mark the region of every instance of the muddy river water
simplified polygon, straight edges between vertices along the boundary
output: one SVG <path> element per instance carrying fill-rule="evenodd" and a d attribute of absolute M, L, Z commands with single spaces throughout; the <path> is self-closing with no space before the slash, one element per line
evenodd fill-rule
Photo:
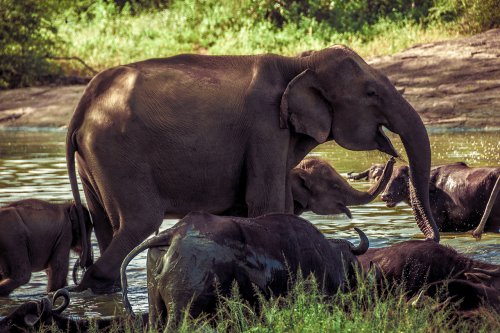
<path fill-rule="evenodd" d="M 35 198 L 53 201 L 64 201 L 72 199 L 65 163 L 65 131 L 51 131 L 11 130 L 0 132 L 0 206 L 12 201 L 29 198 Z M 351 208 L 353 218 L 349 219 L 345 216 L 320 216 L 308 213 L 303 215 L 329 237 L 343 238 L 358 242 L 353 226 L 361 228 L 368 236 L 372 247 L 385 246 L 399 241 L 423 237 L 414 221 L 410 207 L 402 203 L 394 208 L 387 208 L 383 202 L 376 200 L 370 204 Z M 430 136 L 433 154 L 433 165 L 462 161 L 472 166 L 500 166 L 500 132 L 444 132 L 430 130 Z M 328 160 L 344 177 L 348 171 L 362 171 L 374 163 L 384 163 L 387 157 L 377 152 L 358 152 L 348 151 L 333 143 L 327 143 L 314 150 L 311 154 Z M 473 257 L 500 265 L 500 235 L 486 234 L 481 241 L 475 241 L 470 235 L 443 233 L 441 242 Z M 91 316 L 98 315 L 110 315 L 123 313 L 120 294 L 97 296 L 86 293 L 72 294 L 71 304 L 66 311 L 70 314 Z M 146 251 L 133 260 L 128 266 L 129 294 L 132 305 L 136 311 L 147 311 L 146 264 Z M 6 315 L 12 308 L 29 299 L 37 299 L 45 295 L 46 277 L 45 272 L 38 272 L 33 274 L 30 282 L 14 291 L 8 298 L 0 298 L 0 316 Z M 371 185 L 367 182 L 360 181 L 352 184 L 359 189 L 366 189 Z M 163 220 L 162 229 L 172 226 L 177 220 Z M 393 141 L 398 151 L 404 152 L 398 138 L 394 137 Z M 93 238 L 94 252 L 98 257 L 97 242 Z M 71 268 L 76 257 L 72 254 Z M 67 281 L 72 283 L 70 276 Z"/>

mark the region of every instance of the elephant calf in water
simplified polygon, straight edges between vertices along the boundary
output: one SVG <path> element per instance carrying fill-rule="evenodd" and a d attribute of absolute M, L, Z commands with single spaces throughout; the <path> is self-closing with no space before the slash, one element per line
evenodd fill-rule
<path fill-rule="evenodd" d="M 352 218 L 351 212 L 347 206 L 367 204 L 375 199 L 386 187 L 391 177 L 395 161 L 393 157 L 384 165 L 382 165 L 380 176 L 375 184 L 365 192 L 359 191 L 350 186 L 348 182 L 327 162 L 318 158 L 306 158 L 299 163 L 294 169 L 292 169 L 289 176 L 291 185 L 294 208 L 294 214 L 299 215 L 306 211 L 311 211 L 316 214 L 325 215 L 345 214 L 350 218 Z M 221 215 L 225 215 L 247 217 L 249 213 L 245 204 L 239 204 Z"/>
<path fill-rule="evenodd" d="M 498 194 L 500 186 L 500 167 L 484 167 L 472 168 L 461 162 L 456 163 L 433 167 L 430 174 L 429 192 L 432 213 L 440 231 L 468 231 L 475 227 L 474 236 L 479 238 L 484 228 L 488 231 L 500 232 L 500 198 Z M 389 207 L 393 207 L 401 201 L 410 202 L 409 181 L 409 166 L 401 166 L 395 169 L 387 187 L 380 197 Z"/>
<path fill-rule="evenodd" d="M 384 278 L 389 282 L 402 283 L 409 297 L 416 296 L 423 287 L 427 295 L 435 296 L 441 287 L 447 287 L 448 292 L 444 297 L 450 297 L 452 301 L 462 301 L 459 305 L 459 310 L 466 311 L 474 310 L 485 304 L 490 306 L 500 312 L 500 266 L 471 259 L 457 252 L 451 248 L 434 242 L 414 240 L 399 243 L 383 248 L 370 249 L 364 254 L 358 257 L 359 262 L 365 271 L 375 268 L 378 282 L 383 283 Z"/>
<path fill-rule="evenodd" d="M 48 277 L 47 291 L 54 291 L 65 286 L 67 281 L 70 249 L 78 253 L 82 253 L 82 243 L 80 225 L 75 205 L 70 203 L 56 204 L 34 199 L 28 199 L 15 202 L 0 208 L 0 296 L 7 296 L 16 288 L 29 282 L 32 272 L 46 270 Z M 84 216 L 85 220 L 83 224 L 86 228 L 86 233 L 89 237 L 92 226 L 89 213 L 84 208 Z M 86 244 L 90 244 L 89 238 Z M 90 255 L 92 251 L 86 251 Z"/>
<path fill-rule="evenodd" d="M 193 318 L 203 313 L 214 313 L 217 301 L 216 285 L 220 295 L 229 295 L 234 280 L 238 283 L 241 296 L 252 304 L 256 302 L 255 285 L 265 296 L 285 294 L 289 289 L 290 280 L 299 269 L 305 277 L 313 273 L 325 293 L 331 294 L 346 286 L 348 278 L 353 278 L 356 260 L 356 255 L 362 255 L 368 248 L 368 239 L 360 230 L 356 229 L 361 238 L 361 244 L 357 247 L 344 240 L 329 240 L 311 223 L 297 216 L 286 214 L 270 214 L 255 218 L 220 217 L 206 213 L 195 212 L 187 215 L 173 227 L 144 242 L 129 253 L 122 264 L 121 273 L 124 302 L 127 309 L 132 311 L 127 296 L 126 266 L 138 253 L 149 248 L 147 264 L 149 307 L 149 324 L 163 323 L 164 318 L 169 318 L 167 327 L 172 327 L 179 319 L 184 310 L 188 308 Z"/>

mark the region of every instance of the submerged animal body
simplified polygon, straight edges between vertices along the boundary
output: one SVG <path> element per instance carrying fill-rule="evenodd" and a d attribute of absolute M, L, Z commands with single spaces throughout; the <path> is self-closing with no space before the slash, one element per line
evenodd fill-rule
<path fill-rule="evenodd" d="M 487 203 L 491 200 L 491 210 L 485 218 L 485 231 L 500 232 L 500 196 L 496 195 L 494 189 L 500 176 L 500 167 L 484 167 L 472 168 L 461 162 L 450 164 L 433 167 L 430 174 L 429 192 L 432 213 L 440 231 L 457 231 L 461 232 L 468 231 L 478 226 L 484 214 Z M 394 170 L 388 185 L 380 198 L 386 202 L 387 206 L 392 207 L 402 201 L 410 203 L 409 180 L 409 167 L 401 166 Z"/>
<path fill-rule="evenodd" d="M 305 276 L 313 274 L 321 287 L 326 293 L 331 294 L 345 287 L 348 278 L 353 277 L 357 254 L 364 253 L 368 247 L 368 240 L 359 230 L 362 240 L 358 248 L 343 240 L 327 240 L 321 232 L 309 222 L 297 216 L 285 214 L 271 214 L 256 218 L 219 217 L 205 213 L 190 213 L 172 228 L 153 238 L 146 241 L 131 252 L 122 265 L 122 283 L 124 290 L 125 304 L 129 304 L 126 295 L 127 282 L 124 273 L 129 261 L 138 253 L 145 249 L 149 248 L 147 265 L 150 324 L 161 323 L 168 316 L 176 321 L 184 309 L 189 308 L 190 314 L 195 317 L 203 312 L 210 313 L 215 311 L 217 300 L 216 287 L 221 295 L 229 295 L 234 281 L 237 282 L 242 297 L 253 304 L 256 300 L 255 287 L 265 296 L 272 294 L 279 295 L 286 293 L 295 275 L 299 270 Z"/>
<path fill-rule="evenodd" d="M 366 253 L 358 257 L 359 262 L 365 271 L 375 268 L 377 280 L 381 284 L 385 280 L 402 284 L 410 297 L 416 295 L 423 287 L 432 296 L 439 292 L 439 288 L 447 288 L 448 292 L 445 297 L 450 297 L 454 301 L 462 301 L 458 308 L 462 310 L 469 310 L 476 309 L 482 305 L 486 304 L 500 311 L 500 266 L 472 259 L 459 253 L 452 248 L 432 242 L 417 240 L 412 240 L 394 244 L 390 246 L 382 248 L 369 249 Z"/>

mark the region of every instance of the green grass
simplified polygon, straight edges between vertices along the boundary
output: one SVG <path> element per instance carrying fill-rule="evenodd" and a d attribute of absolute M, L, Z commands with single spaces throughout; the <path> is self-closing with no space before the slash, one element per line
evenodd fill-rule
<path fill-rule="evenodd" d="M 368 279 L 358 278 L 358 287 L 352 292 L 340 292 L 332 297 L 323 296 L 313 279 L 299 279 L 286 297 L 273 297 L 267 300 L 259 295 L 258 311 L 240 298 L 237 287 L 234 285 L 232 296 L 227 298 L 221 297 L 216 314 L 211 317 L 207 316 L 195 319 L 186 315 L 175 331 L 180 333 L 197 332 L 232 332 L 236 333 L 251 332 L 273 333 L 308 332 L 367 332 L 371 333 L 412 332 L 498 332 L 500 325 L 498 313 L 486 309 L 473 319 L 465 320 L 454 312 L 454 305 L 440 306 L 436 299 L 423 298 L 415 305 L 414 299 L 408 301 L 401 286 L 393 286 L 382 292 L 378 291 L 370 274 Z M 127 327 L 127 332 L 141 332 L 140 327 Z"/>
<path fill-rule="evenodd" d="M 225 54 L 247 54 L 274 53 L 286 55 L 294 55 L 304 50 L 319 49 L 338 43 L 346 44 L 365 57 L 396 53 L 416 43 L 424 43 L 458 36 L 458 31 L 452 24 L 423 24 L 404 19 L 397 21 L 382 19 L 370 26 L 366 25 L 358 32 L 338 32 L 332 26 L 309 17 L 302 17 L 299 21 L 289 22 L 279 28 L 269 20 L 258 19 L 262 15 L 249 1 L 209 0 L 203 2 L 195 1 L 173 1 L 168 8 L 154 11 L 143 11 L 133 16 L 126 8 L 120 12 L 113 4 L 98 2 L 82 17 L 69 13 L 62 17 L 58 23 L 58 36 L 64 42 L 59 55 L 80 57 L 93 67 L 100 70 L 112 66 L 155 57 L 164 57 L 182 53 Z M 83 71 L 78 63 L 66 64 L 66 71 Z"/>

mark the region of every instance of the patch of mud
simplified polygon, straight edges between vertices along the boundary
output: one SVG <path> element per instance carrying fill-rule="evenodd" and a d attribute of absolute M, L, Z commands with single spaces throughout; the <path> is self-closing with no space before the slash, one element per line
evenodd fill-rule
<path fill-rule="evenodd" d="M 368 59 L 369 63 L 385 72 L 399 90 L 404 90 L 403 95 L 415 108 L 426 124 L 434 127 L 449 128 L 500 129 L 500 29 L 494 29 L 474 36 L 414 46 L 396 55 Z M 0 91 L 0 127 L 66 127 L 75 107 L 84 90 L 85 85 L 73 85 L 71 86 L 49 86 Z"/>

